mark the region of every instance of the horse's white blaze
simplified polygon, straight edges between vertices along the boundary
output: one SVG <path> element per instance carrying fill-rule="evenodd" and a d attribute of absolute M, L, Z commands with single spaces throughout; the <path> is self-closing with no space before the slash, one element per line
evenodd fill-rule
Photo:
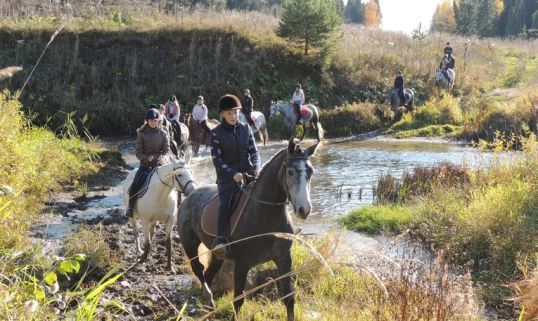
<path fill-rule="evenodd" d="M 310 182 L 307 175 L 307 167 L 304 161 L 295 166 L 296 170 L 292 175 L 288 175 L 292 187 L 289 190 L 290 194 L 291 202 L 293 206 L 295 214 L 301 214 L 299 209 L 303 208 L 304 214 L 308 215 L 310 213 L 311 209 L 310 186 Z"/>

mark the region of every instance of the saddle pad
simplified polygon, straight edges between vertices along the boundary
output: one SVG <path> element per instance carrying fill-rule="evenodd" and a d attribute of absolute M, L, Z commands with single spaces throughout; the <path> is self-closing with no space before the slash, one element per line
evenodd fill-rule
<path fill-rule="evenodd" d="M 140 182 L 140 186 L 141 186 L 138 192 L 134 195 L 131 197 L 135 197 L 138 199 L 144 196 L 147 191 L 148 190 L 150 181 L 152 176 L 156 170 L 156 167 L 150 171 L 143 174 L 140 179 L 143 182 Z M 130 195 L 130 190 L 132 186 L 135 182 L 133 181 L 130 186 L 128 192 Z"/>
<path fill-rule="evenodd" d="M 212 236 L 217 236 L 218 230 L 218 210 L 220 205 L 220 201 L 217 194 L 211 199 L 204 209 L 202 216 L 201 223 L 202 228 L 205 233 Z M 230 235 L 232 235 L 239 220 L 243 212 L 243 210 L 249 198 L 252 191 L 252 186 L 255 184 L 250 184 L 243 190 L 245 191 L 241 193 L 241 197 L 238 204 L 233 211 L 230 220 Z"/>

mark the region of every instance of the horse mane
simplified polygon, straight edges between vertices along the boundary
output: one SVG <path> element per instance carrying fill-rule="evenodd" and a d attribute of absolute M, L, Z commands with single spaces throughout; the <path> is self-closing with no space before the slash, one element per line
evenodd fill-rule
<path fill-rule="evenodd" d="M 265 170 L 268 166 L 271 163 L 283 155 L 287 152 L 287 148 L 283 148 L 285 149 L 280 150 L 277 154 L 273 155 L 270 159 L 263 164 L 260 171 L 259 178 L 261 179 L 267 171 Z"/>

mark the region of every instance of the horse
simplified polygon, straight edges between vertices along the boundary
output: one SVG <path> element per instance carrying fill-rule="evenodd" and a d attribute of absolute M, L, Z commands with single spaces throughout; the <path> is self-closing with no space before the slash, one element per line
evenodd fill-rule
<path fill-rule="evenodd" d="M 257 132 L 261 141 L 263 141 L 263 145 L 266 146 L 266 142 L 269 138 L 268 136 L 267 125 L 265 117 L 263 113 L 255 111 L 254 110 L 251 114 L 251 115 L 257 128 L 253 128 L 247 121 L 246 117 L 243 112 L 240 112 L 239 117 L 239 119 L 241 122 L 249 124 L 254 134 Z"/>
<path fill-rule="evenodd" d="M 167 264 L 167 269 L 173 271 L 171 263 L 171 235 L 178 206 L 179 198 L 178 192 L 188 195 L 194 191 L 195 187 L 193 180 L 192 175 L 186 167 L 184 162 L 175 160 L 173 157 L 171 163 L 156 168 L 151 178 L 146 193 L 138 199 L 135 205 L 133 217 L 129 219 L 133 232 L 137 251 L 140 256 L 139 263 L 146 261 L 148 256 L 156 222 L 159 221 L 166 223 L 166 246 L 168 259 Z M 129 195 L 128 191 L 136 173 L 136 168 L 127 177 L 123 186 L 123 199 L 126 206 L 128 206 Z M 137 216 L 141 221 L 144 237 L 144 250 L 142 251 L 140 247 L 136 220 Z"/>
<path fill-rule="evenodd" d="M 407 100 L 402 104 L 400 96 L 397 89 L 392 89 L 387 92 L 385 99 L 384 104 L 390 104 L 393 116 L 397 119 L 401 119 L 401 114 L 400 107 L 403 106 L 409 111 L 413 111 L 414 107 L 414 97 L 415 95 L 413 90 L 409 88 L 404 88 L 404 94 Z"/>
<path fill-rule="evenodd" d="M 313 173 L 313 167 L 309 160 L 316 150 L 319 142 L 303 151 L 293 137 L 286 148 L 280 151 L 264 164 L 259 176 L 253 184 L 252 191 L 243 208 L 243 212 L 229 238 L 230 242 L 227 257 L 235 262 L 234 273 L 234 308 L 237 313 L 245 300 L 237 297 L 243 293 L 248 270 L 257 265 L 271 260 L 275 263 L 282 278 L 277 282 L 287 310 L 288 321 L 294 320 L 294 292 L 290 276 L 292 261 L 290 248 L 292 244 L 291 238 L 284 238 L 272 233 L 293 233 L 293 222 L 286 210 L 287 200 L 292 204 L 294 214 L 305 220 L 312 210 L 310 195 L 310 183 Z M 205 272 L 198 258 L 198 246 L 202 243 L 210 249 L 215 237 L 207 234 L 201 225 L 203 209 L 217 194 L 217 189 L 215 184 L 201 187 L 185 198 L 180 207 L 178 221 L 180 241 L 189 260 L 192 270 L 202 285 L 204 297 L 213 304 L 213 299 L 210 287 L 214 277 L 224 262 L 211 253 L 210 263 Z"/>
<path fill-rule="evenodd" d="M 189 113 L 186 119 L 186 124 L 190 133 L 190 142 L 194 156 L 198 156 L 200 145 L 203 144 L 207 145 L 209 138 L 208 134 L 203 131 L 200 124 L 192 119 L 192 115 Z M 215 119 L 209 119 L 207 122 L 209 129 L 212 129 L 220 123 Z"/>
<path fill-rule="evenodd" d="M 307 104 L 302 106 L 302 110 L 306 109 L 306 112 L 301 116 L 300 122 L 303 128 L 303 132 L 301 136 L 300 141 L 302 141 L 305 135 L 307 123 L 311 123 L 316 131 L 316 134 L 318 142 L 323 138 L 325 132 L 320 122 L 319 115 L 319 111 L 317 107 L 311 104 Z M 293 109 L 293 106 L 289 103 L 284 102 L 280 101 L 272 101 L 270 107 L 270 118 L 274 118 L 278 112 L 284 115 L 283 119 L 285 123 L 288 128 L 288 133 L 289 137 L 293 137 L 294 126 L 295 126 L 297 117 Z"/>
<path fill-rule="evenodd" d="M 177 121 L 170 121 L 170 127 L 172 132 L 171 134 L 171 138 L 175 143 L 177 150 L 177 155 L 175 154 L 177 158 L 185 156 L 187 150 L 189 139 L 190 134 L 189 133 L 189 128 L 184 123 Z M 181 129 L 181 135 L 179 135 L 178 125 Z"/>
<path fill-rule="evenodd" d="M 438 89 L 438 93 L 442 89 L 448 90 L 450 92 L 452 91 L 455 81 L 455 77 L 456 75 L 454 69 L 448 68 L 446 71 L 449 79 L 444 75 L 441 69 L 439 69 L 436 73 L 435 80 L 435 84 Z"/>

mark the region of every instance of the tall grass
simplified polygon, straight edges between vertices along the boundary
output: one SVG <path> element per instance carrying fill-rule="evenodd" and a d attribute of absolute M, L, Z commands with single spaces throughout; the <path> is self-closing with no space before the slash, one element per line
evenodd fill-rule
<path fill-rule="evenodd" d="M 335 274 L 330 274 L 325 267 L 304 248 L 297 244 L 292 247 L 293 265 L 296 301 L 296 320 L 400 320 L 404 321 L 419 320 L 480 320 L 477 306 L 474 300 L 469 280 L 464 278 L 456 282 L 450 276 L 441 261 L 424 270 L 409 262 L 402 259 L 401 264 L 396 263 L 392 275 L 383 280 L 358 263 L 353 263 L 340 248 L 340 242 L 343 235 L 337 231 L 327 235 L 310 240 L 318 252 L 325 257 Z M 282 320 L 286 318 L 286 312 L 283 304 L 276 299 L 285 295 L 281 293 L 275 296 L 277 290 L 273 288 L 272 296 L 265 295 L 248 299 L 239 314 L 239 320 Z M 232 318 L 231 297 L 227 296 L 218 301 L 218 319 L 228 320 Z"/>
<path fill-rule="evenodd" d="M 14 193 L 3 193 L 0 197 L 0 274 L 2 285 L 0 292 L 0 299 L 3 305 L 0 311 L 0 319 L 5 320 L 40 319 L 41 320 L 54 318 L 55 294 L 58 290 L 56 275 L 67 274 L 79 269 L 79 263 L 69 259 L 60 259 L 56 262 L 49 257 L 44 257 L 39 247 L 28 242 L 27 231 L 35 221 L 43 206 L 43 201 L 54 191 L 58 191 L 62 185 L 79 176 L 96 172 L 100 167 L 98 158 L 101 148 L 95 144 L 88 144 L 77 138 L 59 138 L 46 129 L 33 126 L 23 115 L 17 93 L 13 94 L 5 90 L 0 93 L 0 144 L 3 148 L 0 157 L 0 181 L 6 190 L 12 189 Z M 82 258 L 73 252 L 70 256 Z"/>
<path fill-rule="evenodd" d="M 530 138 L 517 138 L 523 149 L 516 159 L 509 161 L 496 160 L 489 168 L 474 171 L 466 170 L 461 172 L 463 176 L 451 171 L 434 179 L 427 175 L 420 175 L 421 180 L 412 179 L 404 190 L 406 195 L 414 195 L 408 191 L 415 189 L 418 197 L 401 198 L 402 180 L 385 180 L 387 199 L 393 202 L 403 202 L 402 218 L 412 213 L 410 220 L 393 220 L 401 225 L 393 229 L 401 231 L 405 228 L 411 227 L 413 234 L 443 250 L 448 262 L 456 266 L 471 267 L 473 281 L 481 288 L 481 295 L 488 307 L 496 311 L 502 317 L 513 317 L 518 313 L 512 302 L 507 300 L 511 294 L 506 285 L 523 277 L 521 266 L 534 266 L 537 251 L 535 245 L 538 241 L 538 189 L 538 176 L 536 172 L 538 148 L 535 136 L 531 134 Z M 345 222 L 353 222 L 348 226 L 382 226 L 388 218 L 369 215 L 374 210 L 354 213 L 353 217 L 346 218 Z M 501 141 L 491 148 L 495 150 L 506 150 L 507 142 Z"/>

